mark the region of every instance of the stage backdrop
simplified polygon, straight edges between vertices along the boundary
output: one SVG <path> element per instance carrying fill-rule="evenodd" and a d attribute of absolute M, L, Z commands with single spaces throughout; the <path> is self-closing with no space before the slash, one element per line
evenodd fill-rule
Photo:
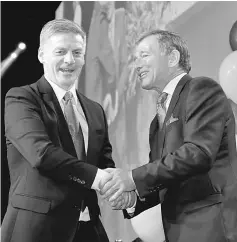
<path fill-rule="evenodd" d="M 155 114 L 155 109 L 156 97 L 154 93 L 141 90 L 140 85 L 137 79 L 132 61 L 132 51 L 136 38 L 143 32 L 156 28 L 164 29 L 167 23 L 172 20 L 194 4 L 194 2 L 160 2 L 128 2 L 97 1 L 93 2 L 62 2 L 56 12 L 56 18 L 66 18 L 75 21 L 83 27 L 87 34 L 87 49 L 85 66 L 77 86 L 85 95 L 101 104 L 105 110 L 109 126 L 109 134 L 113 149 L 113 156 L 116 166 L 128 170 L 144 164 L 148 162 L 149 150 L 148 137 L 149 125 Z M 135 239 L 137 236 L 134 231 L 129 220 L 124 220 L 123 216 L 121 211 L 112 211 L 106 203 L 100 200 L 100 205 L 102 212 L 102 220 L 111 242 L 121 238 L 123 242 L 129 242 Z"/>

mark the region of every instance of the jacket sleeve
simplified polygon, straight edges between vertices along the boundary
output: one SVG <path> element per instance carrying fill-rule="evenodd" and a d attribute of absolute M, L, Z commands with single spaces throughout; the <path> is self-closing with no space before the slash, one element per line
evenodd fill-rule
<path fill-rule="evenodd" d="M 32 167 L 38 170 L 45 175 L 55 180 L 62 182 L 71 181 L 87 188 L 91 188 L 93 182 L 98 168 L 85 162 L 80 162 L 74 157 L 65 152 L 62 148 L 54 145 L 49 138 L 44 124 L 42 120 L 40 105 L 34 93 L 27 88 L 22 87 L 20 88 L 13 88 L 6 93 L 5 104 L 5 133 L 6 137 Z M 85 181 L 79 184 L 77 177 L 80 181 Z"/>
<path fill-rule="evenodd" d="M 201 78 L 197 79 L 193 79 L 189 84 L 189 89 L 186 101 L 186 106 L 185 108 L 186 114 L 184 126 L 184 141 L 182 146 L 175 151 L 159 159 L 133 170 L 132 174 L 138 191 L 140 196 L 143 197 L 152 192 L 160 190 L 163 187 L 167 187 L 177 182 L 181 182 L 195 175 L 208 172 L 211 168 L 214 162 L 223 137 L 224 129 L 228 115 L 227 99 L 219 84 L 208 78 Z"/>
<path fill-rule="evenodd" d="M 132 216 L 129 214 L 128 213 L 126 209 L 123 210 L 124 218 L 129 219 L 130 219 L 138 215 L 142 212 L 159 204 L 160 203 L 159 194 L 160 193 L 156 192 L 150 194 L 143 199 L 139 199 L 141 198 L 137 197 L 136 207 L 135 205 L 135 210 Z"/>

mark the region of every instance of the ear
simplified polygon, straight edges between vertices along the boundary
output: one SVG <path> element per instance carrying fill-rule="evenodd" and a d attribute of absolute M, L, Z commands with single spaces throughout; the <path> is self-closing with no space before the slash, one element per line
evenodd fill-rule
<path fill-rule="evenodd" d="M 43 64 L 44 62 L 44 54 L 42 49 L 40 47 L 38 50 L 38 58 L 39 62 Z"/>
<path fill-rule="evenodd" d="M 174 66 L 178 65 L 180 58 L 180 52 L 178 50 L 174 50 L 169 54 L 168 59 L 168 63 L 169 67 L 176 67 Z"/>

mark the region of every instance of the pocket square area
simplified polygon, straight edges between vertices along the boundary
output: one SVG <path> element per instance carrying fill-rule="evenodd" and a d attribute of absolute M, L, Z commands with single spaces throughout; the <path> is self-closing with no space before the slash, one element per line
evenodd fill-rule
<path fill-rule="evenodd" d="M 173 113 L 170 118 L 166 123 L 166 125 L 168 125 L 179 120 L 178 118 L 173 117 Z"/>

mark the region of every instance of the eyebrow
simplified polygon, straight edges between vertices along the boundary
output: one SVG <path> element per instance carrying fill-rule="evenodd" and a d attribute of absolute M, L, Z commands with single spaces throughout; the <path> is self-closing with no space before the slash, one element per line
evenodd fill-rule
<path fill-rule="evenodd" d="M 73 51 L 78 51 L 83 52 L 84 50 L 84 48 L 77 48 L 72 50 Z"/>
<path fill-rule="evenodd" d="M 83 50 L 85 48 L 81 47 L 77 47 L 76 50 Z"/>
<path fill-rule="evenodd" d="M 139 53 L 147 53 L 151 51 L 145 50 L 143 50 Z"/>
<path fill-rule="evenodd" d="M 135 51 L 134 53 L 147 53 L 151 51 L 148 50 L 143 50 L 139 51 Z"/>
<path fill-rule="evenodd" d="M 82 51 L 85 49 L 81 47 L 79 47 L 72 50 L 73 51 L 79 51 L 77 50 Z M 57 47 L 53 50 L 63 49 L 64 50 L 68 48 L 63 47 L 59 47 L 61 46 Z"/>

